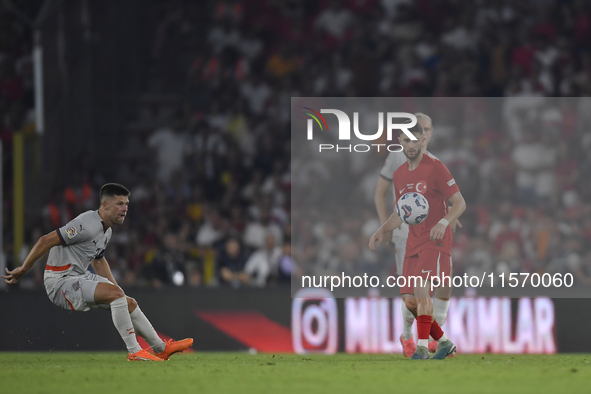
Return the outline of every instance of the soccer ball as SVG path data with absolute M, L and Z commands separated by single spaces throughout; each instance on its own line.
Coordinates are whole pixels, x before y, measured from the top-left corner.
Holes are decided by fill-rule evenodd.
M 411 192 L 403 195 L 398 201 L 396 205 L 396 210 L 399 217 L 403 222 L 413 226 L 421 223 L 427 218 L 429 211 L 429 205 L 427 200 L 421 193 Z

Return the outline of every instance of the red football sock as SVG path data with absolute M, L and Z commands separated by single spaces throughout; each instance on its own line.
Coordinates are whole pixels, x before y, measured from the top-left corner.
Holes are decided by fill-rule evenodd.
M 433 320 L 430 330 L 430 334 L 432 338 L 436 341 L 437 341 L 442 337 L 444 333 L 440 326 L 439 325 L 436 320 Z
M 432 316 L 428 315 L 419 315 L 417 318 L 417 323 L 418 339 L 421 340 L 421 339 L 428 340 L 430 334 L 432 323 Z

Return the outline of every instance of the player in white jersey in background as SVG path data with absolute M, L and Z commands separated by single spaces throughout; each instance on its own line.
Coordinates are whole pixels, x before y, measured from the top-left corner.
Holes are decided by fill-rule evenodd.
M 392 178 L 395 171 L 402 165 L 406 165 L 407 161 L 405 155 L 401 152 L 390 152 L 380 172 L 374 196 L 374 200 L 377 212 L 379 216 L 381 224 L 384 224 L 390 216 L 386 201 L 386 194 L 392 182 Z M 391 239 L 395 246 L 395 255 L 397 275 L 402 275 L 402 271 L 409 229 L 408 225 L 404 223 L 393 231 L 391 237 L 386 235 L 383 239 Z M 406 357 L 411 357 L 417 349 L 413 339 L 412 327 L 414 319 L 414 315 L 407 309 L 405 303 L 402 301 L 401 306 L 403 321 L 403 330 L 400 340 L 403 347 L 403 352 Z M 449 306 L 449 301 L 450 289 L 437 289 L 433 299 L 433 310 L 434 316 L 441 327 L 445 323 Z M 433 157 L 431 153 L 427 151 L 427 147 L 432 135 L 433 131 L 432 121 L 430 117 L 422 113 L 415 113 L 418 122 L 423 129 L 425 139 L 422 148 L 423 152 Z M 437 342 L 433 341 L 429 345 L 430 351 L 434 352 L 436 350 Z M 458 220 L 450 224 L 452 230 L 454 233 L 457 225 L 461 226 Z
M 6 269 L 7 275 L 2 276 L 7 284 L 14 284 L 33 267 L 36 261 L 49 252 L 44 275 L 44 285 L 49 298 L 54 304 L 67 310 L 82 311 L 99 308 L 110 309 L 113 322 L 129 351 L 127 361 L 166 361 L 172 354 L 186 350 L 193 343 L 193 339 L 189 338 L 179 341 L 162 341 L 134 299 L 126 296 L 124 292 L 117 284 L 111 272 L 109 265 L 104 256 L 106 247 L 111 237 L 112 226 L 122 225 L 128 210 L 130 192 L 121 184 L 109 183 L 102 187 L 100 193 L 100 209 L 83 213 L 64 226 L 40 238 L 32 249 L 22 265 L 11 271 Z M 152 352 L 142 349 L 137 340 L 136 332 L 150 345 Z M 87 270 L 91 264 L 96 274 Z

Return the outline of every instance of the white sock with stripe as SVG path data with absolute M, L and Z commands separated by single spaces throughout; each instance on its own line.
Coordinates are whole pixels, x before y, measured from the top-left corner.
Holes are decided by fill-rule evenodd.
M 415 317 L 408 309 L 405 303 L 402 299 L 401 305 L 401 309 L 403 321 L 403 327 L 402 336 L 404 340 L 412 339 L 413 335 L 412 328 Z
M 153 327 L 148 320 L 144 314 L 141 310 L 139 306 L 137 306 L 130 315 L 134 327 L 137 331 L 137 334 L 141 336 L 151 347 L 155 353 L 161 353 L 164 349 L 166 345 L 163 340 L 159 337 Z
M 130 354 L 133 354 L 142 350 L 141 347 L 137 341 L 135 334 L 134 326 L 132 323 L 130 315 L 128 310 L 128 306 L 126 297 L 122 297 L 111 302 L 110 307 L 112 315 L 112 319 L 115 327 L 119 332 Z

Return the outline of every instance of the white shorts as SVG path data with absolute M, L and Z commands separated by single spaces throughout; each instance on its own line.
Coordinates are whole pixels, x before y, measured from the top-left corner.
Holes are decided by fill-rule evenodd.
M 393 242 L 395 246 L 395 258 L 397 270 L 397 276 L 401 276 L 403 272 L 403 266 L 406 249 L 407 238 L 397 237 L 399 236 L 393 236 Z
M 45 271 L 44 278 L 44 285 L 49 298 L 56 305 L 66 310 L 83 311 L 87 311 L 91 309 L 103 308 L 108 309 L 109 305 L 99 305 L 94 302 L 94 295 L 96 287 L 99 283 L 107 283 L 112 284 L 108 279 L 90 272 L 80 275 L 54 273 L 50 271 Z

